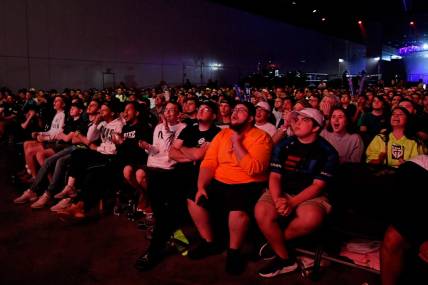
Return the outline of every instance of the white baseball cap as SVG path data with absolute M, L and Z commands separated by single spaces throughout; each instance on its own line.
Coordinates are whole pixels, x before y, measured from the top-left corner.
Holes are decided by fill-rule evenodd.
M 324 123 L 324 117 L 320 111 L 316 109 L 312 108 L 305 108 L 299 111 L 295 111 L 291 112 L 296 116 L 299 115 L 310 118 L 316 121 L 319 126 L 323 127 Z
M 267 102 L 261 101 L 256 104 L 256 108 L 259 107 L 263 109 L 268 112 L 271 112 L 271 108 L 269 104 Z

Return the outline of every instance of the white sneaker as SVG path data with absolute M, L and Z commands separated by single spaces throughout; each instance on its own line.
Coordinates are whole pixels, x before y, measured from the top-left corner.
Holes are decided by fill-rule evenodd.
M 50 195 L 46 192 L 44 192 L 38 199 L 38 200 L 31 205 L 31 208 L 36 209 L 44 208 L 46 204 L 50 201 Z
M 14 203 L 19 204 L 21 204 L 29 202 L 33 202 L 37 200 L 38 199 L 37 194 L 30 189 L 29 189 L 25 191 L 24 191 L 22 195 L 14 200 Z
M 71 198 L 67 198 L 63 199 L 55 205 L 50 208 L 51 211 L 56 212 L 61 211 L 65 209 L 71 205 Z
M 75 197 L 76 196 L 76 192 L 74 187 L 69 185 L 66 185 L 63 190 L 55 195 L 54 198 L 58 199 L 62 199 L 66 197 L 67 196 L 71 197 Z

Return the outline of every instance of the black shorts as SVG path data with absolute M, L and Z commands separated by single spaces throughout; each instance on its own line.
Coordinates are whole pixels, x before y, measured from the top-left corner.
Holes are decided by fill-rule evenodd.
M 266 186 L 265 182 L 259 182 L 240 184 L 226 184 L 213 179 L 207 190 L 208 198 L 206 205 L 201 205 L 209 210 L 214 208 L 222 210 L 226 212 L 235 211 L 243 211 L 250 215 L 253 213 L 255 205 Z

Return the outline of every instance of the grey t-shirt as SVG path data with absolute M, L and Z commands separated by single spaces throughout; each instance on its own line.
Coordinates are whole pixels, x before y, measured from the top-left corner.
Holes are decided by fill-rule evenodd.
M 363 142 L 361 138 L 358 134 L 351 134 L 347 133 L 342 136 L 336 133 L 327 131 L 325 128 L 321 133 L 321 136 L 327 140 L 337 151 L 339 155 L 340 164 L 345 163 L 357 163 L 361 162 L 362 155 L 364 151 L 364 147 Z

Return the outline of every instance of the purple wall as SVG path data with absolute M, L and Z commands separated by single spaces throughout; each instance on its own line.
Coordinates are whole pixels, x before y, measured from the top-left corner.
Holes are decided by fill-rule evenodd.
M 200 83 L 201 62 L 203 62 L 203 80 L 216 79 L 223 83 L 234 83 L 240 76 L 256 70 L 257 62 L 270 58 L 280 64 L 282 71 L 300 69 L 309 72 L 338 73 L 338 58 L 343 58 L 349 62 L 355 62 L 366 53 L 364 46 L 337 39 L 314 32 L 236 10 L 206 1 L 188 0 L 89 0 L 37 0 L 0 0 L 0 8 L 3 13 L 0 19 L 0 85 L 6 85 L 13 89 L 22 87 L 51 88 L 77 87 L 82 88 L 103 88 L 103 72 L 109 67 L 115 74 L 116 83 L 123 81 L 130 85 L 147 86 L 155 84 L 163 79 L 170 83 L 181 83 L 184 75 L 194 83 Z M 222 63 L 224 67 L 216 71 L 208 67 L 211 63 Z

